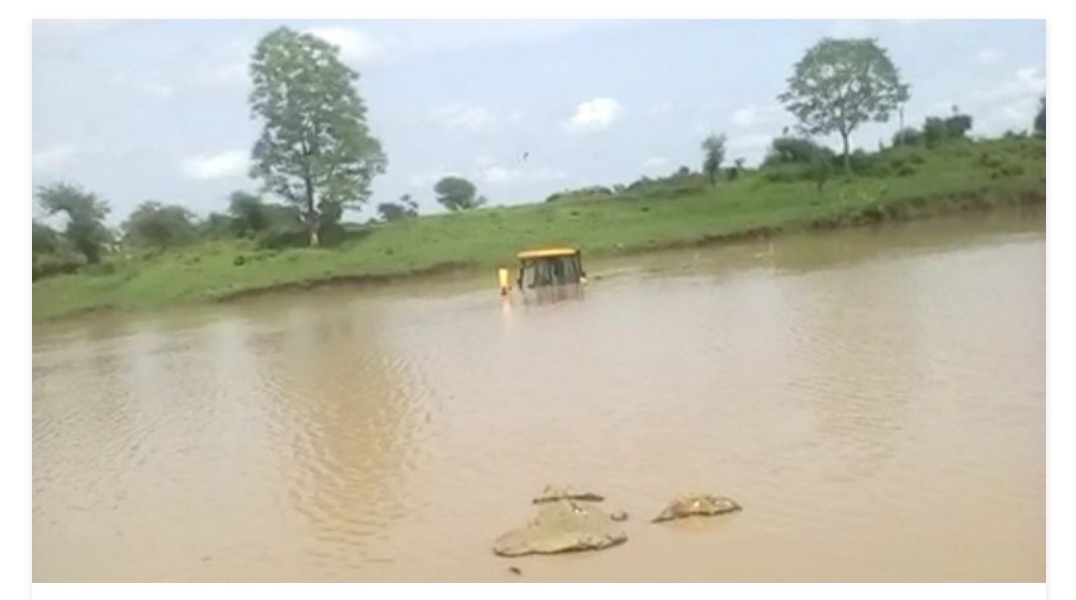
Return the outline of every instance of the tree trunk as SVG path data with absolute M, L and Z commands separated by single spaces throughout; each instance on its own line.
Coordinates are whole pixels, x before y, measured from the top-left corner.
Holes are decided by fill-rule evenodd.
M 902 104 L 899 109 L 899 126 L 897 139 L 900 146 L 905 146 L 905 135 L 906 137 L 904 122 L 904 108 Z
M 305 175 L 304 180 L 306 207 L 306 216 L 309 235 L 309 243 L 311 247 L 317 247 L 319 244 L 319 229 L 320 221 L 319 216 L 315 211 L 315 204 L 313 184 L 309 175 Z
M 82 254 L 86 258 L 87 264 L 94 265 L 100 263 L 101 249 L 91 241 L 84 239 L 77 239 L 74 243 L 76 250 Z
M 851 169 L 849 149 L 848 132 L 841 131 L 842 140 L 843 144 L 843 161 L 845 170 L 847 173 L 851 173 Z

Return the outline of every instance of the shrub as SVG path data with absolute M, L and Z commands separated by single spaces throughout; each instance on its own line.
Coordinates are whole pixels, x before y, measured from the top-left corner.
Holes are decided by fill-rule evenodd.
M 64 274 L 72 274 L 79 270 L 85 263 L 83 259 L 72 254 L 48 254 L 41 254 L 33 256 L 32 261 L 32 282 L 48 277 Z
M 833 151 L 806 138 L 792 137 L 778 137 L 773 140 L 765 158 L 762 163 L 764 167 L 788 164 L 807 164 L 815 160 L 818 156 L 829 157 L 835 157 Z
M 922 145 L 924 141 L 924 137 L 921 131 L 913 127 L 909 127 L 895 133 L 892 140 L 893 147 L 914 146 Z
M 309 241 L 309 236 L 305 231 L 298 229 L 293 230 L 270 230 L 258 235 L 256 239 L 258 249 L 273 249 L 277 250 L 287 248 L 302 247 L 308 245 Z
M 614 190 L 603 186 L 593 186 L 572 190 L 567 190 L 555 193 L 546 198 L 545 202 L 574 201 L 606 197 L 614 195 Z M 617 185 L 621 192 L 625 189 L 623 185 Z

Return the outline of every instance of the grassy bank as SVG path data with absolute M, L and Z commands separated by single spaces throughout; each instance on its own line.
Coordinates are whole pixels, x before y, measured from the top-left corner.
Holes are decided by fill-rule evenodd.
M 150 258 L 119 260 L 75 274 L 44 279 L 33 285 L 33 318 L 37 321 L 102 309 L 147 309 L 177 304 L 225 299 L 282 288 L 304 287 L 328 281 L 366 283 L 457 269 L 483 269 L 513 262 L 514 253 L 521 247 L 552 244 L 570 244 L 582 247 L 585 255 L 603 255 L 742 239 L 804 229 L 852 226 L 898 219 L 919 218 L 961 210 L 1045 202 L 1045 141 L 1026 138 L 980 142 L 889 156 L 915 166 L 882 176 L 834 177 L 819 191 L 814 181 L 782 181 L 771 172 L 747 172 L 734 181 L 720 181 L 716 187 L 683 187 L 649 192 L 572 198 L 511 208 L 492 208 L 464 213 L 430 216 L 363 229 L 335 248 L 260 250 L 251 242 L 238 240 L 201 244 Z

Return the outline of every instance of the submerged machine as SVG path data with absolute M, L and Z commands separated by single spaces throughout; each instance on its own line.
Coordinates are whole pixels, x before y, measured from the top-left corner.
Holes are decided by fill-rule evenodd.
M 582 252 L 578 248 L 566 247 L 549 247 L 522 251 L 516 255 L 519 262 L 518 272 L 514 284 L 527 300 L 528 295 L 533 295 L 540 299 L 550 296 L 558 298 L 581 295 L 581 286 L 586 284 L 586 274 L 582 264 Z M 500 283 L 502 296 L 510 292 L 507 269 L 500 269 Z
M 581 251 L 575 248 L 559 247 L 523 251 L 516 254 L 519 261 L 519 270 L 516 284 L 521 290 L 563 285 L 571 285 L 585 283 L 586 279 L 582 264 Z

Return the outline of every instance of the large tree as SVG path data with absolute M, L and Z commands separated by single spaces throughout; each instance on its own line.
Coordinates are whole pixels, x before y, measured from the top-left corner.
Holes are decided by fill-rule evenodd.
M 32 221 L 32 256 L 55 253 L 61 248 L 62 242 L 59 232 L 53 229 L 46 224 L 38 222 L 36 219 Z
M 1045 135 L 1046 131 L 1046 99 L 1043 95 L 1040 99 L 1039 109 L 1034 121 L 1034 129 L 1037 134 Z
M 385 222 L 389 222 L 403 220 L 417 216 L 418 212 L 417 204 L 412 198 L 410 194 L 404 194 L 398 202 L 385 202 L 378 205 L 377 209 L 380 216 Z
M 922 137 L 927 146 L 933 147 L 939 144 L 966 139 L 968 132 L 972 129 L 973 119 L 970 115 L 960 113 L 959 108 L 954 106 L 950 117 L 945 118 L 937 117 L 927 117 L 922 128 Z
M 477 195 L 477 190 L 474 184 L 461 177 L 449 176 L 443 178 L 435 184 L 434 190 L 437 197 L 437 201 L 447 209 L 454 212 L 478 208 L 486 203 L 486 198 Z
M 845 170 L 850 170 L 849 151 L 849 135 L 861 125 L 868 122 L 887 122 L 892 112 L 909 99 L 909 86 L 901 82 L 898 71 L 883 48 L 873 39 L 840 39 L 824 38 L 808 50 L 803 57 L 794 67 L 794 73 L 788 80 L 788 89 L 777 97 L 799 121 L 803 129 L 811 135 L 839 134 L 842 141 Z
M 202 220 L 196 223 L 196 228 L 199 235 L 205 238 L 212 239 L 221 239 L 231 237 L 235 232 L 235 227 L 233 218 L 228 215 L 216 212 L 211 212 Z
M 158 202 L 150 201 L 141 204 L 136 208 L 122 226 L 127 239 L 136 245 L 153 246 L 162 250 L 188 243 L 196 237 L 195 215 L 190 211 L 180 206 L 163 204 Z
M 235 191 L 229 197 L 229 204 L 228 213 L 232 219 L 232 226 L 237 234 L 241 236 L 257 233 L 265 230 L 269 226 L 269 221 L 264 204 L 259 196 L 243 191 Z
M 787 164 L 808 164 L 814 162 L 821 154 L 830 157 L 834 154 L 830 149 L 816 143 L 807 137 L 786 133 L 780 137 L 774 138 L 763 160 L 763 166 L 771 166 Z
M 387 160 L 377 139 L 371 135 L 366 122 L 366 109 L 354 86 L 360 76 L 340 60 L 338 48 L 315 36 L 282 27 L 267 34 L 257 44 L 250 67 L 253 86 L 250 101 L 253 115 L 263 121 L 263 132 L 253 148 L 251 175 L 261 180 L 265 188 L 299 207 L 308 230 L 311 245 L 318 245 L 321 226 L 340 217 L 345 206 L 360 206 L 369 198 L 371 180 L 386 170 Z
M 112 235 L 103 222 L 110 210 L 107 202 L 75 185 L 63 183 L 38 186 L 35 196 L 42 209 L 50 216 L 62 212 L 67 218 L 64 236 L 74 249 L 85 257 L 87 263 L 92 264 L 98 263 L 107 246 L 112 240 Z
M 704 154 L 703 171 L 707 176 L 712 186 L 715 185 L 717 176 L 725 157 L 725 151 L 726 137 L 723 133 L 722 135 L 710 135 L 703 141 L 701 146 Z
M 85 261 L 74 252 L 61 233 L 46 224 L 38 222 L 35 218 L 33 222 L 32 237 L 32 278 L 35 282 L 40 278 L 63 273 L 71 273 L 76 271 Z

